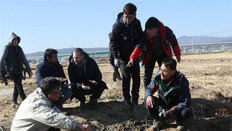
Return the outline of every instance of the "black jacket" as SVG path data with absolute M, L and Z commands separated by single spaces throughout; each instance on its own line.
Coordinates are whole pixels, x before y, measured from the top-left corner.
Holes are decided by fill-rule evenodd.
M 40 65 L 37 65 L 35 72 L 36 81 L 39 87 L 40 82 L 41 84 L 42 79 L 46 78 L 47 77 L 61 77 L 66 78 L 64 72 L 62 65 L 58 64 L 54 65 L 55 66 L 50 66 L 45 60 L 44 62 L 39 64 Z
M 4 47 L 2 55 L 0 58 L 0 72 L 2 73 L 6 71 L 11 74 L 20 73 L 24 70 L 23 67 L 24 64 L 25 66 L 27 71 L 31 71 L 30 65 L 29 64 L 22 49 L 19 45 L 15 46 L 12 45 L 13 40 L 17 38 L 19 41 L 20 43 L 20 37 L 18 36 L 14 33 L 12 33 L 9 38 L 9 43 Z
M 129 60 L 130 55 L 133 51 L 136 45 L 140 39 L 142 31 L 141 25 L 140 21 L 136 18 L 134 20 L 130 25 L 125 24 L 123 20 L 123 13 L 119 13 L 118 16 L 116 23 L 113 26 L 113 28 L 111 34 L 110 47 L 110 51 L 112 54 L 114 58 L 120 58 L 123 60 Z
M 78 83 L 80 84 L 85 83 L 85 84 L 89 83 L 89 80 L 94 80 L 98 82 L 99 84 L 102 80 L 102 75 L 97 64 L 94 59 L 90 58 L 86 52 L 84 60 L 83 65 L 81 68 L 76 65 L 71 55 L 71 57 L 70 57 L 68 69 L 69 78 L 72 84 Z

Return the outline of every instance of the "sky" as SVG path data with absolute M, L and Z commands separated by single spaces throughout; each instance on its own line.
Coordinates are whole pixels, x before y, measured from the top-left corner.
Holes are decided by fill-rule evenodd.
M 60 49 L 74 47 L 88 48 L 99 47 L 108 47 L 109 43 L 108 34 L 112 29 L 112 25 L 115 23 L 118 13 L 122 12 L 125 4 L 129 3 L 134 3 L 137 7 L 137 17 L 141 22 L 143 30 L 144 30 L 145 23 L 149 17 L 155 17 L 172 29 L 177 38 L 183 36 L 216 36 L 223 37 L 232 36 L 232 0 L 0 0 L 0 51 L 8 42 L 8 38 L 11 32 L 14 32 L 21 37 L 20 45 L 23 49 L 25 53 L 31 53 L 39 51 L 44 51 L 48 48 Z

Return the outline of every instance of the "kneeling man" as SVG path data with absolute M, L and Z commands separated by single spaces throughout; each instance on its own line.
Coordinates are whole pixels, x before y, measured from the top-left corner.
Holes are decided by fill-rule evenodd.
M 158 128 L 164 120 L 173 115 L 175 116 L 178 126 L 179 124 L 178 128 L 183 129 L 183 125 L 186 119 L 187 119 L 191 116 L 192 112 L 190 108 L 191 100 L 191 96 L 189 90 L 189 83 L 187 79 L 186 79 L 184 75 L 176 70 L 176 62 L 174 59 L 170 58 L 166 58 L 162 63 L 162 64 L 160 68 L 159 73 L 146 88 L 145 94 L 146 106 L 148 109 L 149 113 L 151 117 L 157 120 L 154 124 L 155 128 Z M 159 98 L 153 96 L 154 92 L 156 92 L 158 89 Z
M 91 128 L 87 125 L 82 125 L 76 121 L 72 118 L 61 113 L 61 111 L 53 105 L 53 102 L 58 100 L 60 97 L 62 93 L 61 92 L 61 86 L 60 81 L 59 81 L 54 77 L 48 77 L 44 79 L 43 79 L 39 87 L 41 88 L 38 88 L 23 101 L 18 110 L 12 124 L 11 129 L 12 131 L 17 130 L 23 130 L 21 131 L 28 130 L 40 130 L 40 131 L 44 130 L 48 130 L 51 128 L 72 129 L 79 128 L 84 131 L 88 131 Z
M 72 84 L 72 86 L 71 88 L 73 92 L 73 97 L 77 98 L 81 102 L 81 106 L 82 108 L 85 104 L 85 95 L 89 95 L 92 94 L 89 101 L 90 105 L 96 104 L 97 103 L 97 99 L 100 98 L 101 95 L 105 88 L 106 90 L 107 88 L 107 87 L 104 81 L 102 81 L 102 75 L 99 69 L 97 64 L 94 59 L 90 58 L 86 52 L 85 52 L 80 48 L 76 48 L 73 52 L 69 60 L 70 60 L 68 68 L 68 72 L 70 80 Z

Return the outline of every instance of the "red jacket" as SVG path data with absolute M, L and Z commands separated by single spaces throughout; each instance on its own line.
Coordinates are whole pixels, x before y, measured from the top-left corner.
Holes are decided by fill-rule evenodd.
M 171 47 L 172 45 L 172 48 L 176 57 L 180 57 L 181 54 L 179 46 L 176 38 L 174 34 L 171 29 L 165 26 L 164 26 L 162 22 L 160 22 L 159 31 L 161 38 L 162 46 L 165 52 L 168 56 L 172 58 L 172 54 Z M 143 52 L 143 61 L 142 65 L 146 64 L 149 60 L 152 54 L 153 48 L 153 44 L 154 46 L 153 40 L 147 35 L 147 31 L 145 30 L 143 35 L 141 39 L 145 39 L 143 40 L 141 40 L 140 43 L 136 45 L 136 47 L 130 56 L 130 59 L 137 60 L 140 54 Z

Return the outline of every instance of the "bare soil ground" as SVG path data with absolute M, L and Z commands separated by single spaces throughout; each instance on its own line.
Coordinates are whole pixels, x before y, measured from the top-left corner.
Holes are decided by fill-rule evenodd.
M 216 130 L 232 130 L 232 119 L 231 115 L 232 109 L 231 107 L 232 103 L 231 99 L 232 93 L 232 51 L 227 51 L 219 53 L 200 54 L 188 55 L 183 55 L 181 63 L 177 67 L 179 71 L 185 74 L 190 83 L 190 87 L 192 98 L 192 108 L 194 112 L 194 117 L 190 120 L 186 122 L 186 130 L 210 130 L 208 131 Z M 141 76 L 140 97 L 139 102 L 140 106 L 132 110 L 125 108 L 122 102 L 123 99 L 122 94 L 121 82 L 113 82 L 112 77 L 113 70 L 110 64 L 108 64 L 107 58 L 103 59 L 97 59 L 101 71 L 103 76 L 103 80 L 107 83 L 109 89 L 104 91 L 97 106 L 93 107 L 87 106 L 87 108 L 82 110 L 79 107 L 79 102 L 75 99 L 70 102 L 65 103 L 64 106 L 71 114 L 73 118 L 80 122 L 90 124 L 94 130 L 148 130 L 152 123 L 143 105 L 144 95 L 143 77 L 144 69 L 141 67 Z M 0 83 L 0 130 L 10 130 L 11 123 L 17 110 L 12 108 L 11 103 L 13 84 L 11 81 L 8 86 Z M 37 89 L 34 75 L 31 79 L 27 79 L 23 81 L 24 89 L 27 95 Z M 177 125 L 172 121 L 169 122 L 171 123 L 160 130 L 166 130 L 170 131 L 175 130 Z M 158 71 L 157 65 L 154 70 L 154 74 Z M 67 77 L 67 68 L 64 68 L 66 73 Z M 19 97 L 19 103 L 21 102 Z

